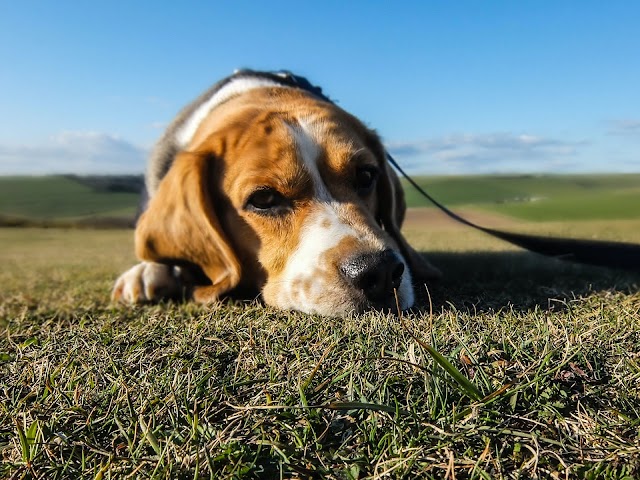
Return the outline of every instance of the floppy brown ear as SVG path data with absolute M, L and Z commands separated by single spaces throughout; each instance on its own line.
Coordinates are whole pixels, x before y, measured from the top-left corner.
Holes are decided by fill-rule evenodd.
M 141 260 L 165 263 L 191 263 L 200 267 L 213 285 L 196 287 L 193 294 L 195 300 L 206 303 L 216 300 L 219 296 L 235 287 L 239 283 L 241 271 L 239 262 L 221 227 L 213 206 L 210 189 L 213 188 L 210 172 L 212 157 L 205 155 L 184 152 L 177 155 L 169 171 L 162 180 L 146 211 L 139 219 L 135 234 L 136 252 Z
M 400 231 L 405 216 L 406 205 L 403 188 L 396 173 L 389 164 L 384 154 L 384 171 L 380 179 L 378 187 L 379 205 L 380 205 L 379 218 L 384 228 L 394 239 L 397 243 L 409 265 L 411 271 L 414 277 L 420 280 L 438 279 L 442 276 L 441 272 L 410 246 Z

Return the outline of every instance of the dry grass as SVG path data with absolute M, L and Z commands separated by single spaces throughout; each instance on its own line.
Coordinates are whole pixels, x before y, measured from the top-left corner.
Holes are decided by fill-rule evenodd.
M 108 305 L 108 292 L 115 276 L 132 262 L 130 231 L 0 230 L 2 253 L 0 324 L 0 478 L 532 478 L 635 478 L 640 475 L 640 299 L 638 275 L 567 265 L 515 251 L 464 230 L 409 231 L 414 245 L 433 247 L 432 259 L 449 275 L 431 288 L 435 312 L 417 311 L 405 317 L 407 325 L 422 342 L 416 341 L 394 316 L 372 312 L 339 320 L 271 310 L 253 302 L 227 301 L 209 309 L 189 304 L 127 308 Z M 476 385 L 486 398 L 474 401 L 426 351 L 422 341 L 438 350 Z M 612 235 L 611 224 L 574 224 L 572 234 Z M 637 239 L 637 225 L 616 230 L 627 240 Z M 549 224 L 542 228 L 564 230 L 570 227 Z

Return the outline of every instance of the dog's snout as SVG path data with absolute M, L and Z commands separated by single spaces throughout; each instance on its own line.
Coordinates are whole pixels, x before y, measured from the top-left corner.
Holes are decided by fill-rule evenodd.
M 342 273 L 349 283 L 355 287 L 363 291 L 368 300 L 374 302 L 379 302 L 387 300 L 393 296 L 393 290 L 399 288 L 404 270 L 404 264 L 392 250 L 389 249 L 379 252 L 360 254 L 351 258 L 342 265 L 341 269 Z

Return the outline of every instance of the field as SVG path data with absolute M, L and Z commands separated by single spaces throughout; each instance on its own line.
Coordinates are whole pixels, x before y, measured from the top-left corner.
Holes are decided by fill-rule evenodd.
M 511 176 L 426 177 L 417 177 L 418 182 L 444 204 L 456 208 L 473 208 L 496 214 L 532 221 L 626 218 L 640 218 L 640 174 L 619 175 Z M 142 184 L 141 177 L 91 177 L 53 176 L 49 177 L 0 177 L 0 225 L 21 224 L 35 226 L 88 226 L 122 226 L 131 223 L 139 203 L 138 192 Z M 413 207 L 432 207 L 411 188 L 406 188 L 408 206 Z
M 133 263 L 131 230 L 0 229 L 0 296 L 0 478 L 551 478 L 637 478 L 640 474 L 640 278 L 635 274 L 571 265 L 525 253 L 453 224 L 433 210 L 411 210 L 407 223 L 407 237 L 446 273 L 444 279 L 428 287 L 433 300 L 433 315 L 425 297 L 422 309 L 402 316 L 374 312 L 341 319 L 274 311 L 254 301 L 228 300 L 209 308 L 187 304 L 134 307 L 110 305 L 108 296 L 114 277 Z M 520 230 L 640 242 L 640 219 L 529 223 L 475 210 L 467 212 L 478 219 Z M 428 353 L 433 347 L 479 389 L 479 393 L 454 378 Z
M 107 219 L 112 219 L 112 223 L 121 227 L 134 217 L 139 199 L 140 181 L 122 188 L 117 188 L 118 183 L 108 188 L 70 176 L 45 176 L 43 177 L 0 177 L 0 224 L 20 224 L 77 226 L 87 222 L 99 225 Z
M 437 199 L 448 206 L 456 207 L 473 206 L 491 212 L 531 221 L 608 219 L 613 218 L 640 218 L 640 174 L 625 174 L 623 175 L 557 175 L 486 176 L 474 177 L 418 177 L 418 183 Z M 406 187 L 407 201 L 410 206 L 422 206 L 426 204 L 416 191 Z

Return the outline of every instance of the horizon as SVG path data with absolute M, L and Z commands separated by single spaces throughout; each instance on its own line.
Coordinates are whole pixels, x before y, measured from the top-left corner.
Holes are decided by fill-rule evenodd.
M 622 172 L 612 172 L 606 171 L 598 172 L 579 171 L 575 172 L 541 172 L 519 173 L 515 172 L 493 173 L 475 173 L 471 172 L 467 173 L 439 173 L 435 174 L 427 173 L 409 173 L 412 178 L 417 179 L 429 178 L 434 179 L 472 177 L 502 177 L 506 179 L 538 178 L 543 177 L 610 177 L 631 175 L 634 176 L 640 176 L 640 171 Z M 35 179 L 53 177 L 72 177 L 87 178 L 96 177 L 115 178 L 119 177 L 132 178 L 137 178 L 144 177 L 145 172 L 133 173 L 86 173 L 62 172 L 52 173 L 28 173 L 8 174 L 0 173 L 0 179 L 15 178 L 31 178 Z M 400 173 L 400 179 L 405 181 L 405 179 Z
M 418 175 L 604 174 L 640 172 L 640 67 L 633 59 L 640 48 L 636 19 L 640 17 L 640 3 L 570 2 L 559 4 L 550 1 L 480 4 L 466 0 L 455 4 L 410 2 L 391 7 L 386 4 L 327 2 L 321 10 L 307 3 L 279 2 L 277 6 L 243 1 L 220 5 L 192 3 L 160 5 L 144 1 L 133 4 L 117 1 L 104 5 L 78 3 L 64 9 L 54 2 L 38 3 L 29 0 L 4 6 L 0 22 L 0 58 L 10 67 L 0 77 L 0 176 L 64 174 L 143 174 L 149 149 L 177 112 L 214 82 L 242 67 L 266 70 L 286 69 L 306 77 L 344 108 L 378 131 L 389 151 L 408 172 Z

